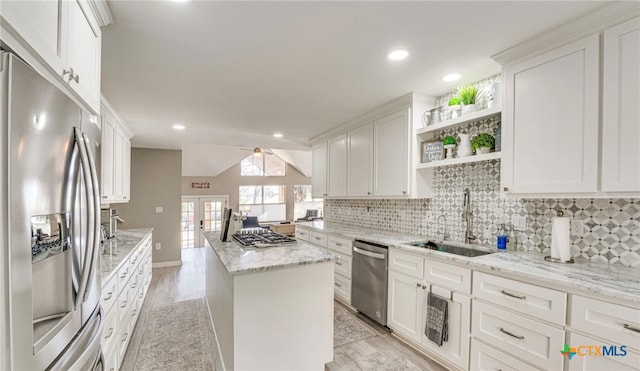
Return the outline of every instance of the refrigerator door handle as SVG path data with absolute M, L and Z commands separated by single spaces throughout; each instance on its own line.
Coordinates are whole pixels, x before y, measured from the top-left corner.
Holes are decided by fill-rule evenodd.
M 93 232 L 93 237 L 89 270 L 89 274 L 86 287 L 84 294 L 83 302 L 87 300 L 91 291 L 92 286 L 91 284 L 97 268 L 97 261 L 100 244 L 100 235 L 99 231 L 100 225 L 99 221 L 100 219 L 100 198 L 96 167 L 92 152 L 88 147 L 91 143 L 87 135 L 83 133 L 82 136 L 86 148 L 89 165 L 90 174 L 92 182 L 92 200 L 94 215 Z
M 67 349 L 54 364 L 53 364 L 46 370 L 51 371 L 86 371 L 92 369 L 96 364 L 101 352 L 100 345 L 103 323 L 103 312 L 99 306 L 92 318 L 79 333 Z
M 79 145 L 74 139 L 72 154 L 68 166 L 69 166 L 66 173 L 65 188 L 65 192 L 63 201 L 63 205 L 66 205 L 66 209 L 69 210 L 71 215 L 75 215 L 76 209 L 76 194 L 79 177 L 80 158 L 79 157 Z M 74 247 L 72 250 L 74 257 L 72 260 L 73 264 L 73 270 L 72 281 L 76 298 L 75 309 L 77 309 L 79 304 L 81 267 L 79 266 L 78 259 L 75 258 L 76 250 Z
M 82 271 L 77 299 L 80 298 L 80 300 L 76 300 L 76 310 L 80 303 L 84 301 L 86 290 L 88 284 L 91 265 L 91 259 L 93 259 L 95 223 L 95 208 L 93 188 L 90 168 L 86 145 L 83 137 L 79 129 L 74 127 L 74 136 L 79 148 L 80 157 L 84 178 L 88 212 L 87 214 L 88 218 L 87 238 L 85 242 L 86 251 L 81 270 Z

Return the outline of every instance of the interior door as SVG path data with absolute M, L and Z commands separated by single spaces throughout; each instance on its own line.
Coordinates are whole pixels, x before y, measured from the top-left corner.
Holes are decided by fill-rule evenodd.
M 202 232 L 220 231 L 222 220 L 222 212 L 228 204 L 228 196 L 206 196 L 198 197 L 186 196 L 182 198 L 181 219 L 181 244 L 182 248 L 202 247 L 207 245 L 206 240 L 202 234 Z

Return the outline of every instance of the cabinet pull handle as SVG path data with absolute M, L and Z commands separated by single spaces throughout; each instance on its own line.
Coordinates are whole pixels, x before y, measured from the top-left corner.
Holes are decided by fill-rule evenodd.
M 125 343 L 127 341 L 129 333 L 128 335 L 128 332 L 124 334 L 124 337 L 121 342 Z
M 119 277 L 124 279 L 126 276 L 128 272 L 129 271 L 126 271 Z
M 343 264 L 337 261 L 335 263 L 338 265 L 342 266 Z
M 424 291 L 427 287 L 426 285 L 425 285 L 423 285 L 421 286 Z
M 101 197 L 104 199 L 107 199 L 107 196 L 106 195 Z
M 368 195 L 371 195 L 371 192 L 367 192 Z
M 124 308 L 127 306 L 128 301 L 125 300 L 121 306 L 119 307 Z
M 420 288 L 421 288 L 422 284 L 421 286 L 421 283 L 417 283 L 417 287 Z
M 526 296 L 519 296 L 508 292 L 504 290 L 501 290 L 501 293 L 504 295 L 515 298 L 522 300 L 525 300 L 526 298 Z
M 109 331 L 108 335 L 103 338 L 107 339 L 109 338 L 113 335 L 114 329 L 113 327 L 109 329 Z
M 405 195 L 407 194 L 407 191 L 402 191 L 402 194 Z
M 104 301 L 107 301 L 111 299 L 112 298 L 112 294 L 114 293 L 110 292 L 109 291 L 108 296 L 107 295 L 104 299 Z
M 511 336 L 520 340 L 524 340 L 524 336 L 516 335 L 510 332 L 503 329 L 504 328 L 499 328 L 500 332 L 507 334 L 507 335 Z
M 640 333 L 640 329 L 635 328 L 627 324 L 625 324 L 622 326 L 626 329 L 636 332 Z
M 338 283 L 333 283 L 336 285 L 334 286 L 342 287 L 342 285 Z
M 340 247 L 344 245 L 340 243 L 335 243 L 335 245 Z

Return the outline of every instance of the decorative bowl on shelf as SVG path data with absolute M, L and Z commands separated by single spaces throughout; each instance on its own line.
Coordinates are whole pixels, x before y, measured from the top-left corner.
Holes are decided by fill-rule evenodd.
M 476 149 L 476 155 L 485 154 L 487 154 L 491 152 L 491 148 L 489 147 L 481 147 Z

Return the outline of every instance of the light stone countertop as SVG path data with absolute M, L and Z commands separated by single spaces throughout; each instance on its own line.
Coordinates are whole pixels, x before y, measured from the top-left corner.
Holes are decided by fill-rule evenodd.
M 277 246 L 262 248 L 258 248 L 250 246 L 243 246 L 235 241 L 231 242 L 221 242 L 219 239 L 219 232 L 205 232 L 203 234 L 227 270 L 229 274 L 233 275 L 242 274 L 287 268 L 303 265 L 335 261 L 337 257 L 325 249 L 300 241 L 282 244 Z
M 142 228 L 140 229 L 130 229 L 118 230 L 115 237 L 109 240 L 105 243 L 101 245 L 101 277 L 102 283 L 106 283 L 114 273 L 118 270 L 122 263 L 139 245 L 148 235 L 152 233 L 153 228 Z
M 442 242 L 431 238 L 417 235 L 411 236 L 400 234 L 396 232 L 380 231 L 344 225 L 340 225 L 316 221 L 295 224 L 308 229 L 348 238 L 375 242 L 390 246 L 406 251 L 419 254 L 445 262 L 468 266 L 472 269 L 489 273 L 498 272 L 509 277 L 539 281 L 548 287 L 566 290 L 582 291 L 598 295 L 611 300 L 619 299 L 634 303 L 640 304 L 640 269 L 626 267 L 614 264 L 594 263 L 579 259 L 574 264 L 561 264 L 544 261 L 542 254 L 527 252 L 497 252 L 492 254 L 475 257 L 466 257 L 417 247 L 405 244 L 408 242 L 430 240 L 436 242 Z M 496 251 L 493 247 L 474 245 L 468 245 L 453 241 L 445 241 L 449 244 L 474 248 L 479 250 Z

